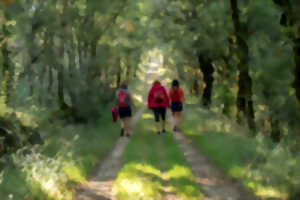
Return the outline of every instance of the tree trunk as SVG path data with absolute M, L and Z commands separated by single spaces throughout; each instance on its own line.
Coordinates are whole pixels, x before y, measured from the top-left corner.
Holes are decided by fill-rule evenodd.
M 295 79 L 293 85 L 296 91 L 296 96 L 298 100 L 299 106 L 300 104 L 300 30 L 298 34 L 299 37 L 295 38 L 294 43 L 295 41 L 294 48 L 294 52 L 295 68 L 294 75 L 295 73 Z
M 93 40 L 92 41 L 90 46 L 90 50 L 91 60 L 90 65 L 88 67 L 88 77 L 87 75 L 88 80 L 90 80 L 96 77 L 97 75 L 97 41 L 99 40 L 95 39 Z
M 298 101 L 298 102 L 300 106 L 300 2 L 296 0 L 287 1 L 285 0 L 274 0 L 272 1 L 283 9 L 283 13 L 280 21 L 281 25 L 293 28 L 294 32 L 293 41 L 294 41 L 294 45 L 293 49 L 294 53 L 294 61 L 295 65 L 294 72 L 294 81 L 292 87 L 295 89 L 296 93 L 296 97 Z
M 195 78 L 193 82 L 192 91 L 194 92 L 192 92 L 194 95 L 199 96 L 199 86 L 197 76 L 195 76 Z
M 9 62 L 9 52 L 7 48 L 7 44 L 5 43 L 1 49 L 3 58 L 3 68 L 2 75 L 3 79 L 1 85 L 1 89 L 2 93 L 0 94 L 2 95 L 4 99 L 4 103 L 6 104 L 8 103 L 9 95 Z
M 127 63 L 126 68 L 126 81 L 129 82 L 130 78 L 130 68 L 129 63 Z
M 121 67 L 121 59 L 119 56 L 118 60 L 118 64 L 117 62 L 118 68 L 117 77 L 116 84 L 117 88 L 119 88 L 121 84 L 121 74 L 122 70 Z
M 294 42 L 294 49 L 293 47 L 294 52 L 295 70 L 294 69 L 295 79 L 293 85 L 296 91 L 296 96 L 298 100 L 299 106 L 300 104 L 300 2 L 295 0 L 294 0 L 291 6 L 292 10 L 293 8 L 293 15 L 292 13 L 294 25 L 293 23 L 295 33 L 293 34 L 295 35 Z
M 200 68 L 203 74 L 203 79 L 205 83 L 206 86 L 203 93 L 202 98 L 202 102 L 205 107 L 209 108 L 211 104 L 211 100 L 213 85 L 214 78 L 213 76 L 214 70 L 211 59 L 202 55 L 199 55 L 198 58 L 200 66 Z
M 237 103 L 237 107 L 238 113 L 237 118 L 238 122 L 242 122 L 242 118 L 241 114 L 243 114 L 246 118 L 250 129 L 254 130 L 255 128 L 254 115 L 254 111 L 252 97 L 252 80 L 249 74 L 248 63 L 249 62 L 248 47 L 246 42 L 243 37 L 246 37 L 247 33 L 243 32 L 242 25 L 240 21 L 240 17 L 239 16 L 240 12 L 238 8 L 237 0 L 231 0 L 232 18 L 234 26 L 234 30 L 237 44 L 239 50 L 238 55 L 239 59 L 238 68 L 239 72 L 238 79 L 238 86 Z
M 63 12 L 61 16 L 61 31 L 60 40 L 61 38 L 60 44 L 59 55 L 61 60 L 58 64 L 57 70 L 58 70 L 57 78 L 58 80 L 58 100 L 59 106 L 61 110 L 66 110 L 68 107 L 64 99 L 64 67 L 63 65 L 65 48 L 64 44 L 65 40 L 65 29 L 66 23 L 63 18 L 64 12 L 63 10 Z M 64 10 L 66 5 L 65 4 L 63 9 Z
M 3 79 L 1 83 L 1 91 L 2 91 L 1 95 L 2 95 L 4 99 L 4 103 L 7 104 L 9 103 L 10 99 L 12 80 L 13 73 L 12 64 L 10 60 L 10 53 L 8 49 L 7 41 L 5 41 L 1 49 L 3 60 L 3 66 L 2 75 Z M 9 33 L 6 28 L 6 25 L 3 25 L 3 29 L 4 35 L 5 38 L 9 36 Z
M 72 82 L 73 84 L 74 77 L 74 73 L 76 69 L 76 64 L 75 59 L 76 61 L 75 49 L 75 45 L 73 41 L 71 39 L 70 44 L 71 48 L 68 53 L 69 57 L 69 78 Z M 74 88 L 76 88 L 76 86 L 68 84 L 68 89 L 71 99 L 72 106 L 75 110 L 77 103 L 77 101 L 76 92 L 74 92 Z

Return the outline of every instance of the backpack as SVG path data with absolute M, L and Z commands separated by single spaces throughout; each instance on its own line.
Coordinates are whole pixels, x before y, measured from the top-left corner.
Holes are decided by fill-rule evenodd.
M 171 95 L 170 93 L 171 101 L 174 102 L 180 102 L 181 100 L 181 98 L 179 88 L 175 90 L 173 89 L 171 89 Z
M 124 91 L 120 91 L 118 94 L 118 99 L 117 97 L 119 107 L 129 107 L 129 95 L 128 93 Z
M 154 91 L 153 96 L 154 100 L 156 103 L 160 103 L 164 102 L 165 97 L 164 93 L 165 92 L 161 89 Z

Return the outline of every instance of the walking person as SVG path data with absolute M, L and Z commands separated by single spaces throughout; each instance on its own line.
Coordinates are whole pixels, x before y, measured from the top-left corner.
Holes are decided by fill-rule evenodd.
M 172 116 L 173 128 L 172 126 L 173 131 L 180 131 L 181 112 L 183 111 L 184 103 L 185 105 L 184 98 L 184 93 L 182 89 L 181 87 L 180 89 L 179 81 L 177 80 L 173 80 L 172 82 L 172 86 L 169 90 L 170 103 L 171 105 Z
M 128 87 L 126 83 L 122 83 L 119 89 L 117 90 L 116 95 L 116 106 L 118 107 L 118 111 L 121 122 L 121 131 L 120 136 L 124 136 L 130 137 L 131 133 L 131 123 L 132 111 L 131 107 L 133 106 L 133 103 L 131 95 L 128 90 Z
M 169 98 L 166 89 L 161 85 L 160 81 L 156 80 L 155 80 L 152 87 L 149 92 L 148 95 L 148 108 L 153 110 L 154 115 L 156 124 L 157 134 L 159 135 L 166 132 L 166 127 L 165 129 L 166 123 L 166 113 L 167 109 L 170 105 L 169 102 Z

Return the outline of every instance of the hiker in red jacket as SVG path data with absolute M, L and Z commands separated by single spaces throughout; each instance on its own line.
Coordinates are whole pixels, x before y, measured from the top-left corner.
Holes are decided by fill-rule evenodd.
M 168 94 L 167 93 L 165 88 L 161 85 L 160 81 L 156 80 L 157 81 L 154 81 L 153 85 L 148 94 L 148 108 L 153 110 L 153 111 L 155 118 L 156 126 L 158 135 L 159 135 L 166 132 L 165 128 L 166 122 L 165 124 L 166 116 L 166 109 L 170 107 Z M 160 122 L 160 118 L 162 119 L 161 124 Z
M 181 89 L 179 85 L 179 81 L 175 79 L 175 80 L 172 81 L 172 86 L 169 90 L 169 94 L 171 106 L 172 116 L 173 127 L 173 131 L 180 131 L 180 127 L 179 126 L 181 119 L 181 113 L 183 109 L 185 103 L 184 100 L 184 93 L 182 89 Z
M 126 83 L 122 83 L 119 89 L 117 90 L 116 95 L 116 100 L 115 98 L 116 103 L 115 103 L 118 108 L 118 112 L 120 117 L 121 123 L 121 136 L 125 136 L 130 137 L 131 127 L 131 121 L 132 111 L 131 107 L 134 106 L 133 103 L 133 101 L 131 95 L 128 90 L 128 87 Z

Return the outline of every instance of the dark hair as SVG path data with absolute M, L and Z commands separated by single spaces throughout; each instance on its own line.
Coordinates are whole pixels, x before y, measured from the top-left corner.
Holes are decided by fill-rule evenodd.
M 153 86 L 156 85 L 161 85 L 161 82 L 158 80 L 156 80 L 153 82 Z
M 179 81 L 175 79 L 172 81 L 172 87 L 179 87 Z
M 123 82 L 120 86 L 121 89 L 128 89 L 127 83 Z

